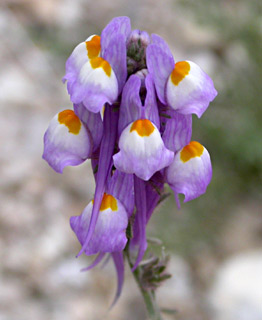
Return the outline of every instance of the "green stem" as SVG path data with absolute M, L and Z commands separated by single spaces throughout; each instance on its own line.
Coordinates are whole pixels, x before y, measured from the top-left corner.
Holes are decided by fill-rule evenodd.
M 150 290 L 145 290 L 142 286 L 141 282 L 140 281 L 140 267 L 136 267 L 138 268 L 133 272 L 132 272 L 135 279 L 142 295 L 145 303 L 148 314 L 150 320 L 162 320 L 159 308 L 158 307 L 154 297 L 154 291 Z M 127 248 L 126 254 L 129 265 L 132 270 L 133 265 L 130 259 L 129 253 Z

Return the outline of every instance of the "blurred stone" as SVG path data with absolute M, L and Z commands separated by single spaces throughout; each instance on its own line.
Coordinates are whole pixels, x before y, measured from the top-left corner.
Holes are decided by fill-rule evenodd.
M 82 0 L 76 0 L 72 2 L 71 0 L 65 0 L 62 2 L 58 2 L 58 7 L 56 13 L 56 23 L 61 27 L 64 29 L 71 29 L 71 25 L 76 25 L 79 21 L 79 19 L 83 17 L 84 13 L 83 9 L 83 5 L 84 1 Z
M 192 312 L 195 308 L 192 275 L 189 267 L 185 260 L 181 257 L 172 255 L 167 268 L 167 272 L 173 276 L 164 282 L 162 286 L 157 290 L 157 297 L 159 304 L 162 308 L 173 309 L 177 310 L 181 316 L 188 312 Z
M 221 246 L 225 254 L 235 254 L 239 252 L 244 251 L 251 250 L 255 248 L 261 248 L 262 242 L 262 222 L 261 207 L 260 203 L 252 202 L 254 203 L 248 203 L 244 205 L 237 206 L 229 219 L 223 228 L 221 238 Z
M 87 286 L 93 285 L 93 278 L 91 272 L 81 272 L 81 269 L 85 268 L 87 263 L 85 264 L 83 260 L 78 259 L 71 257 L 67 259 L 62 261 L 59 260 L 58 264 L 52 267 L 48 275 L 49 281 L 53 289 L 54 288 L 58 288 L 64 286 L 71 287 L 77 289 L 82 289 Z
M 218 268 L 214 282 L 209 293 L 210 298 L 209 299 L 212 309 L 213 307 L 212 319 L 217 320 L 262 320 L 262 250 L 259 251 L 242 253 L 227 260 Z

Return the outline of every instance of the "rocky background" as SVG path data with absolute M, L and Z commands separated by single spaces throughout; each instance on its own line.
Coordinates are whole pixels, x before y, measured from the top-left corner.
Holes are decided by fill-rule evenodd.
M 214 177 L 206 195 L 183 206 L 179 213 L 172 197 L 155 213 L 149 226 L 148 235 L 161 238 L 171 256 L 169 271 L 173 276 L 158 292 L 159 305 L 164 308 L 177 309 L 176 315 L 163 315 L 164 319 L 191 320 L 262 320 L 262 215 L 261 196 L 262 168 L 261 127 L 262 115 L 262 26 L 261 21 L 262 7 L 260 1 L 230 0 L 168 1 L 148 0 L 140 1 L 110 0 L 1 0 L 0 9 L 0 197 L 0 320 L 87 320 L 121 320 L 146 319 L 144 305 L 132 276 L 128 269 L 122 296 L 112 311 L 108 311 L 116 289 L 115 271 L 110 261 L 105 267 L 85 273 L 78 271 L 92 260 L 86 257 L 75 259 L 79 245 L 67 222 L 71 215 L 80 214 L 94 193 L 94 184 L 89 163 L 73 168 L 66 168 L 63 176 L 53 172 L 41 158 L 43 147 L 43 135 L 53 114 L 71 106 L 65 87 L 61 82 L 65 62 L 75 45 L 91 34 L 100 32 L 114 16 L 127 15 L 131 18 L 133 27 L 160 34 L 169 43 L 177 61 L 188 59 L 197 62 L 213 79 L 219 94 L 201 120 L 194 119 L 193 138 L 202 142 L 210 152 L 213 161 Z

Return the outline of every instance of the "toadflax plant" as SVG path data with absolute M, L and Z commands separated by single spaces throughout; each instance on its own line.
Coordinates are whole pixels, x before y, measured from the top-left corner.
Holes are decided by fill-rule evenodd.
M 96 185 L 94 197 L 79 216 L 70 217 L 70 225 L 82 247 L 78 254 L 97 255 L 93 263 L 84 270 L 91 269 L 110 254 L 117 270 L 118 282 L 115 302 L 120 295 L 124 279 L 124 257 L 128 260 L 143 295 L 151 319 L 161 319 L 159 311 L 154 301 L 154 292 L 157 286 L 170 275 L 165 273 L 166 257 L 159 258 L 152 256 L 142 262 L 147 247 L 146 226 L 156 206 L 165 197 L 164 188 L 166 182 L 173 191 L 178 207 L 180 207 L 178 193 L 185 194 L 184 202 L 197 198 L 205 192 L 212 176 L 212 169 L 209 153 L 199 142 L 191 141 L 192 127 L 192 113 L 200 118 L 217 94 L 211 79 L 198 65 L 190 61 L 180 61 L 175 63 L 172 53 L 164 40 L 156 34 L 149 35 L 145 31 L 131 30 L 129 17 L 116 17 L 108 24 L 99 36 L 94 34 L 76 46 L 66 63 L 66 70 L 63 82 L 67 82 L 67 88 L 73 106 L 72 110 L 65 110 L 57 114 L 51 121 L 44 137 L 44 148 L 43 157 L 56 172 L 62 173 L 65 166 L 79 165 L 87 159 L 91 160 Z

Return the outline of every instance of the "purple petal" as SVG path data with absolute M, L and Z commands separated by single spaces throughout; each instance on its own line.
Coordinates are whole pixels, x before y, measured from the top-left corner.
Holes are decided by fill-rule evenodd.
M 120 201 L 124 206 L 128 213 L 129 218 L 132 214 L 134 209 L 134 184 L 133 175 L 131 174 L 126 174 L 121 172 L 117 170 L 116 169 L 112 177 L 109 182 L 108 191 L 108 193 L 112 195 Z
M 159 172 L 155 173 L 150 180 L 145 182 L 146 194 L 147 209 L 146 210 L 146 224 L 147 224 L 160 199 L 160 195 L 163 191 L 164 185 L 164 179 L 163 175 Z M 138 216 L 137 218 L 137 215 L 134 223 L 133 226 L 133 237 L 131 240 L 131 244 L 130 242 L 131 247 L 135 247 L 139 242 L 140 237 Z
M 173 59 L 173 56 L 171 51 L 168 45 L 164 39 L 158 35 L 157 34 L 153 34 L 151 35 L 152 43 L 158 45 L 162 50 L 164 52 L 171 58 Z
M 174 67 L 174 59 L 170 53 L 165 51 L 162 44 L 160 45 L 152 43 L 147 48 L 146 57 L 147 61 L 147 65 L 149 72 L 153 77 L 158 97 L 162 103 L 166 104 L 165 89 L 167 81 Z
M 96 177 L 96 188 L 94 198 L 94 204 L 93 208 L 89 227 L 87 235 L 81 250 L 78 255 L 79 256 L 85 251 L 88 244 L 94 232 L 100 208 L 101 203 L 105 189 L 105 183 L 109 173 L 109 169 L 111 166 L 112 157 L 116 141 L 118 121 L 118 112 L 114 110 L 111 106 L 107 105 L 105 109 L 104 118 L 104 127 L 102 140 L 100 149 L 100 153 L 98 167 L 98 171 Z
M 146 222 L 147 206 L 147 202 L 145 186 L 145 182 L 140 179 L 136 177 L 134 177 L 135 189 L 135 196 L 136 210 L 137 208 L 136 214 L 136 218 L 138 223 L 139 233 L 139 248 L 136 260 L 132 270 L 133 271 L 137 268 L 143 257 L 147 247 L 146 234 Z
M 123 34 L 117 34 L 111 37 L 110 46 L 104 51 L 103 56 L 104 59 L 109 62 L 115 73 L 118 81 L 118 94 L 120 94 L 122 90 L 127 77 L 126 51 L 126 39 Z
M 115 297 L 110 308 L 110 309 L 114 306 L 121 294 L 122 289 L 124 281 L 124 262 L 123 253 L 121 252 L 113 252 L 112 255 L 117 273 L 117 289 Z
M 160 122 L 159 118 L 158 107 L 155 93 L 155 89 L 152 75 L 148 74 L 145 79 L 145 85 L 147 93 L 146 96 L 144 110 L 144 117 L 154 123 L 159 130 L 160 127 Z
M 165 123 L 165 129 L 162 138 L 164 142 L 166 147 L 170 150 L 176 152 L 181 149 L 189 143 L 191 139 L 192 133 L 192 116 L 190 115 L 183 115 L 174 111 L 168 113 L 171 114 L 172 118 L 171 119 L 167 119 Z
M 104 56 L 104 52 L 111 46 L 111 39 L 117 34 L 122 34 L 126 40 L 131 31 L 131 25 L 130 20 L 128 17 L 122 16 L 124 17 L 117 17 L 111 20 L 108 25 L 104 28 L 101 34 L 101 42 L 102 56 Z
M 97 113 L 101 110 L 106 102 L 112 104 L 116 101 L 118 94 L 118 85 L 116 77 L 114 71 L 110 68 L 111 72 L 109 76 L 102 67 L 92 67 L 91 62 L 96 59 L 92 59 L 83 66 L 77 78 L 68 90 L 71 100 L 74 104 L 78 104 L 82 102 L 89 111 Z
M 94 113 L 87 110 L 83 104 L 75 104 L 74 107 L 75 113 L 86 126 L 88 129 L 92 137 L 93 141 L 93 151 L 95 151 L 99 146 L 102 138 L 103 130 L 103 124 L 102 119 L 100 113 Z
M 140 118 L 141 107 L 142 105 L 139 92 L 140 92 L 141 83 L 141 79 L 137 76 L 136 75 L 132 75 L 128 80 L 125 85 L 123 90 L 120 111 L 118 129 L 119 136 L 121 134 L 124 128 L 132 122 Z
M 102 253 L 100 252 L 96 257 L 95 259 L 88 267 L 81 269 L 81 272 L 84 272 L 90 270 L 100 263 L 103 258 L 104 258 L 105 254 L 106 253 Z

